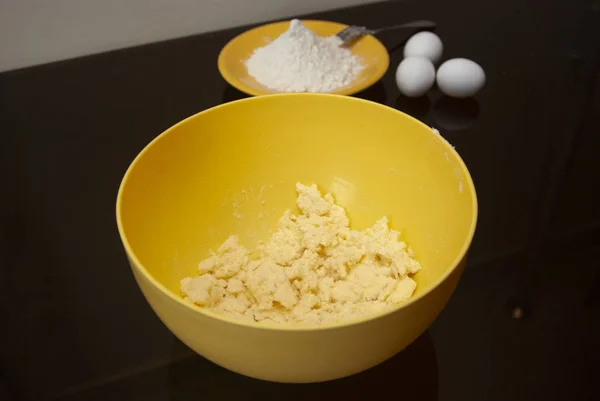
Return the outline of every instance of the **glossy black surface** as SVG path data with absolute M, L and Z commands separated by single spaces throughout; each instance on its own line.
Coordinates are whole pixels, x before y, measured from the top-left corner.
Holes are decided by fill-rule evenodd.
M 151 139 L 176 122 L 203 109 L 245 96 L 225 84 L 215 67 L 219 49 L 243 28 L 207 34 L 0 74 L 1 229 L 0 236 L 0 400 L 235 400 L 268 399 L 314 400 L 339 398 L 361 400 L 374 396 L 426 400 L 599 400 L 596 382 L 600 357 L 600 169 L 597 162 L 600 149 L 600 84 L 598 54 L 600 47 L 600 8 L 597 1 L 536 1 L 416 0 L 395 3 L 385 3 L 318 14 L 318 18 L 376 27 L 416 19 L 433 19 L 445 44 L 445 58 L 470 57 L 486 69 L 488 84 L 474 99 L 458 101 L 444 97 L 435 89 L 422 99 L 407 99 L 395 88 L 394 71 L 401 58 L 402 34 L 382 34 L 381 39 L 392 51 L 391 68 L 382 81 L 359 96 L 398 108 L 439 129 L 463 157 L 473 175 L 480 202 L 480 218 L 469 265 L 453 298 L 432 327 L 409 348 L 377 368 L 340 381 L 311 385 L 287 385 L 262 382 L 235 375 L 195 355 L 178 342 L 153 314 L 134 282 L 119 241 L 114 216 L 114 202 L 120 180 L 131 160 Z

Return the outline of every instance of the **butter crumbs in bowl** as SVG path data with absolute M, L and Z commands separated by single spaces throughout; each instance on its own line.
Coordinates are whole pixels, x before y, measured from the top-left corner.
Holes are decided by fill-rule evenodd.
M 371 227 L 363 231 L 351 230 L 345 210 L 334 203 L 332 195 L 327 194 L 323 197 L 315 185 L 309 186 L 297 183 L 297 205 L 302 213 L 294 215 L 288 210 L 279 221 L 278 229 L 258 251 L 260 256 L 256 259 L 250 259 L 252 252 L 240 245 L 237 235 L 229 237 L 213 255 L 199 263 L 200 276 L 183 278 L 180 290 L 189 301 L 226 315 L 250 321 L 299 324 L 321 324 L 353 320 L 383 311 L 410 298 L 417 284 L 410 276 L 421 269 L 412 252 L 399 238 L 400 232 L 389 229 L 387 217 L 383 217 Z

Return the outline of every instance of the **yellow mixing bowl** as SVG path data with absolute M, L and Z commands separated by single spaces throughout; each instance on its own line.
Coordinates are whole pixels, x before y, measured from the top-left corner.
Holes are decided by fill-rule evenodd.
M 250 98 L 218 106 L 195 115 L 173 126 L 149 144 L 138 156 L 127 171 L 120 188 L 117 201 L 118 228 L 136 280 L 151 306 L 168 328 L 185 344 L 208 359 L 226 368 L 252 377 L 281 382 L 312 382 L 329 380 L 360 372 L 389 358 L 415 340 L 433 321 L 445 305 L 457 285 L 476 225 L 477 205 L 474 187 L 466 167 L 451 145 L 425 125 L 403 113 L 379 104 L 355 98 L 321 94 L 285 94 Z M 353 228 L 364 229 L 385 215 L 414 250 L 423 267 L 415 277 L 418 287 L 413 299 L 389 312 L 351 323 L 319 326 L 287 326 L 249 323 L 225 317 L 184 302 L 179 293 L 179 282 L 183 277 L 197 275 L 197 263 L 231 234 L 238 234 L 245 245 L 254 246 L 258 240 L 264 240 L 286 209 L 295 207 L 295 182 L 316 183 L 324 191 L 331 192 L 339 204 L 347 209 Z

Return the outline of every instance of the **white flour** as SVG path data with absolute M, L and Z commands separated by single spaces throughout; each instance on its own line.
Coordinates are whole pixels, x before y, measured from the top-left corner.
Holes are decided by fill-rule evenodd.
M 289 29 L 275 40 L 264 47 L 258 48 L 246 62 L 248 71 L 259 83 L 279 92 L 330 92 L 350 84 L 359 74 L 363 67 L 357 57 L 348 49 L 340 46 L 342 42 L 337 36 L 321 37 L 312 32 L 298 20 L 294 19 L 290 23 Z

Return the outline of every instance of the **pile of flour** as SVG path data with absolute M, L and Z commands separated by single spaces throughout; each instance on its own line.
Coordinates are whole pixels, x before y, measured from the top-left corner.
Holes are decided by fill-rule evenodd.
M 363 67 L 357 57 L 348 49 L 342 46 L 342 40 L 335 35 L 330 37 L 320 37 L 303 25 L 301 21 L 295 19 L 290 22 L 290 26 L 288 30 L 272 42 L 265 46 L 257 49 L 246 62 L 248 73 L 264 86 L 280 92 L 330 92 L 350 84 L 359 74 Z

